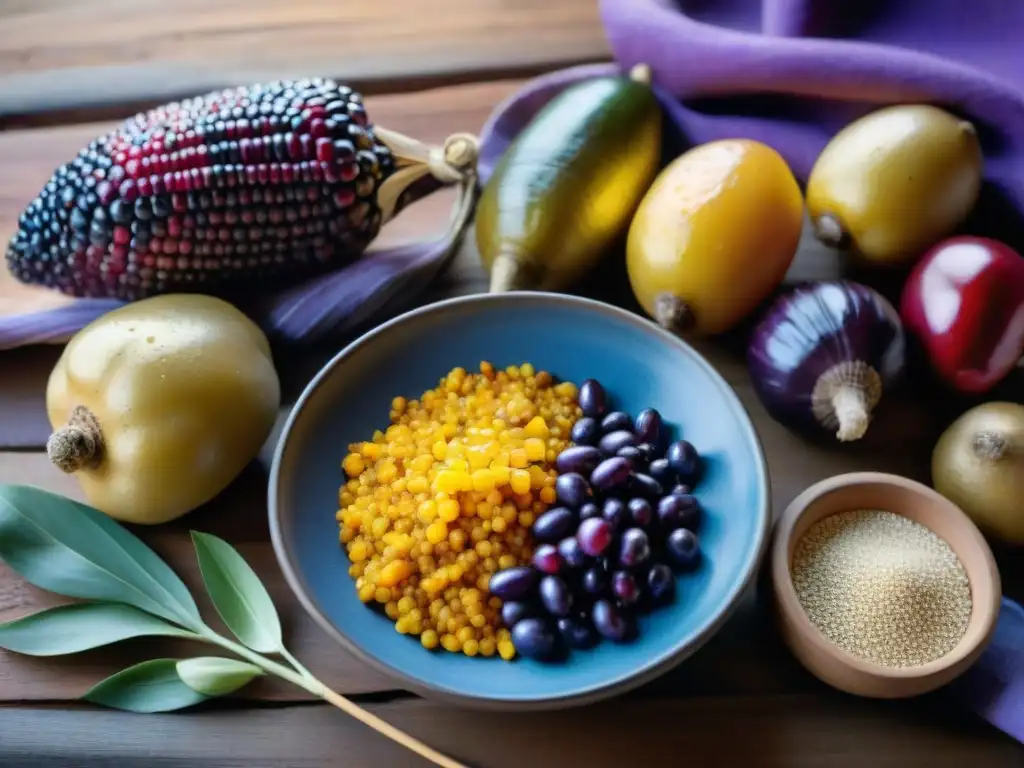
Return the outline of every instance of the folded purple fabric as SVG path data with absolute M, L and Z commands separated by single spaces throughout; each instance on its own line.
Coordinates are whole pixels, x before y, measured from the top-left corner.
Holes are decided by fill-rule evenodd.
M 977 662 L 951 686 L 950 693 L 983 718 L 1024 744 L 1024 607 L 1004 596 L 996 629 L 989 646 Z

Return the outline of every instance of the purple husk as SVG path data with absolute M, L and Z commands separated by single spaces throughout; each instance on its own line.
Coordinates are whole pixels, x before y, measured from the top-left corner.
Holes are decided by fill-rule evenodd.
M 822 422 L 821 410 L 815 411 L 815 393 L 822 392 L 828 378 L 841 375 L 846 385 L 836 383 L 836 387 L 857 389 L 861 377 L 853 374 L 868 372 L 847 364 L 865 366 L 876 373 L 883 391 L 897 382 L 905 367 L 905 335 L 897 312 L 887 300 L 872 288 L 851 281 L 836 280 L 802 284 L 776 299 L 752 334 L 748 349 L 748 365 L 753 386 L 762 403 L 773 418 L 799 431 L 836 433 L 843 426 Z M 829 396 L 829 407 L 837 400 Z M 868 406 L 863 416 L 871 415 Z

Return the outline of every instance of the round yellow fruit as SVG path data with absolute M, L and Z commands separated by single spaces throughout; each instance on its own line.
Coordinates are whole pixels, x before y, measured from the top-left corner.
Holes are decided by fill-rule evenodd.
M 803 202 L 798 184 L 784 159 L 770 146 L 751 140 L 719 140 L 695 147 L 674 160 L 659 174 L 638 208 L 630 227 L 627 243 L 627 270 L 634 294 L 645 311 L 660 324 L 681 334 L 712 335 L 729 330 L 757 307 L 781 283 L 795 255 L 802 228 Z
M 871 263 L 899 265 L 912 261 L 949 233 L 971 212 L 981 189 L 983 158 L 975 127 L 945 111 L 929 105 L 899 105 L 878 110 L 846 126 L 826 145 L 809 175 L 806 193 L 808 211 L 820 241 L 851 252 Z
M 184 515 L 219 494 L 257 454 L 273 428 L 280 403 L 280 386 L 266 337 L 252 321 L 229 303 L 203 295 L 167 295 L 136 302 L 104 315 L 80 331 L 67 345 L 50 376 L 47 389 L 47 413 L 55 431 L 47 445 L 50 460 L 63 471 L 76 474 L 89 504 L 116 519 L 139 524 L 158 524 Z

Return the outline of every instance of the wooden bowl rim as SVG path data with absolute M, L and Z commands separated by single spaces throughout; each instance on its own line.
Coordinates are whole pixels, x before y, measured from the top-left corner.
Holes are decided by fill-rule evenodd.
M 978 528 L 958 506 L 927 485 L 902 476 L 880 472 L 855 472 L 836 475 L 817 482 L 800 493 L 787 507 L 776 524 L 772 542 L 770 566 L 776 605 L 802 639 L 838 664 L 860 675 L 878 680 L 903 680 L 924 679 L 939 675 L 979 653 L 993 635 L 1001 604 L 1001 580 L 992 550 Z M 843 488 L 870 484 L 897 487 L 926 498 L 952 516 L 966 536 L 955 544 L 947 542 L 952 548 L 974 549 L 980 556 L 980 563 L 970 568 L 958 554 L 970 582 L 973 602 L 971 618 L 964 635 L 955 647 L 942 657 L 923 664 L 909 667 L 889 667 L 861 659 L 842 649 L 826 637 L 811 621 L 802 607 L 792 582 L 789 560 L 789 549 L 794 529 L 799 521 L 821 498 Z M 988 600 L 977 600 L 979 591 L 987 594 Z

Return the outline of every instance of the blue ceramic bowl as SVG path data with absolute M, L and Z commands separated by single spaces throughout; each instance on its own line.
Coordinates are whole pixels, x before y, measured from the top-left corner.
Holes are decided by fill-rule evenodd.
M 686 344 L 639 316 L 598 302 L 557 294 L 523 292 L 479 295 L 445 301 L 412 311 L 377 328 L 343 350 L 310 383 L 289 418 L 274 458 L 269 489 L 270 524 L 275 550 L 288 582 L 307 611 L 341 645 L 409 690 L 479 707 L 514 709 L 569 706 L 617 694 L 653 679 L 694 652 L 720 628 L 754 577 L 766 547 L 770 525 L 769 482 L 758 437 L 737 396 L 706 360 Z M 620 409 L 635 413 L 645 407 L 654 407 L 705 456 L 706 473 L 696 492 L 706 512 L 700 535 L 705 560 L 697 572 L 680 576 L 676 602 L 641 619 L 639 638 L 631 644 L 602 643 L 591 651 L 574 651 L 565 662 L 545 663 L 519 658 L 513 662 L 424 650 L 416 639 L 396 633 L 391 621 L 358 601 L 335 519 L 339 486 L 345 481 L 340 465 L 349 443 L 362 440 L 386 425 L 393 396 L 417 397 L 454 366 L 476 371 L 482 359 L 502 367 L 527 361 L 563 380 L 599 379 Z

